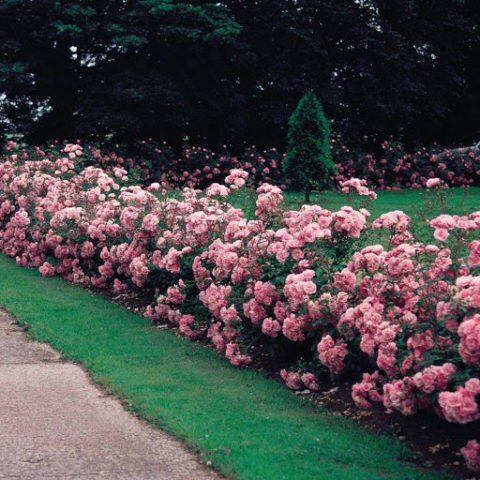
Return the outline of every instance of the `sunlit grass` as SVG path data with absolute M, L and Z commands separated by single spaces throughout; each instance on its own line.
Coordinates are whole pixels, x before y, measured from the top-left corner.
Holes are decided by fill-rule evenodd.
M 411 217 L 415 224 L 423 220 L 424 216 L 431 218 L 441 213 L 459 214 L 464 212 L 470 213 L 480 208 L 480 187 L 471 187 L 467 188 L 453 188 L 447 189 L 442 192 L 445 196 L 446 208 L 445 213 L 438 201 L 438 195 L 435 191 L 422 189 L 418 190 L 378 191 L 378 198 L 367 205 L 373 218 L 389 211 L 402 210 Z M 362 197 L 356 196 L 348 196 L 338 191 L 312 192 L 310 203 L 319 205 L 325 209 L 336 210 L 346 205 L 358 206 L 362 203 Z M 253 217 L 255 196 L 252 192 L 243 191 L 233 193 L 229 198 L 230 202 L 237 208 L 242 208 L 249 217 Z M 285 192 L 284 209 L 299 209 L 304 203 L 304 195 L 299 192 Z
M 480 187 L 471 187 L 469 188 L 454 188 L 446 189 L 440 192 L 426 189 L 416 190 L 386 191 L 377 191 L 378 197 L 375 201 L 369 201 L 363 197 L 355 196 L 347 196 L 338 191 L 312 192 L 310 203 L 319 205 L 324 208 L 334 211 L 346 205 L 350 205 L 355 208 L 364 207 L 370 212 L 369 222 L 377 218 L 382 214 L 399 209 L 411 217 L 411 229 L 417 239 L 428 242 L 432 239 L 433 229 L 426 224 L 426 219 L 431 219 L 443 213 L 454 214 L 458 215 L 471 213 L 480 209 Z M 248 219 L 254 218 L 256 196 L 254 191 L 241 190 L 232 194 L 229 198 L 230 203 L 235 207 L 243 210 Z M 282 208 L 286 210 L 293 209 L 299 209 L 304 203 L 304 195 L 299 192 L 286 192 Z M 385 243 L 386 233 L 372 231 L 362 239 L 364 243 L 380 242 Z

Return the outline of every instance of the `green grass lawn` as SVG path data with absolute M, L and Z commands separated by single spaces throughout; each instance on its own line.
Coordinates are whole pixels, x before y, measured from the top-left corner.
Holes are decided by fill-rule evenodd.
M 411 217 L 411 230 L 417 239 L 426 242 L 432 240 L 433 229 L 428 226 L 425 221 L 443 213 L 454 214 L 467 214 L 480 209 L 480 187 L 471 187 L 466 189 L 460 188 L 450 188 L 442 191 L 443 199 L 440 199 L 437 192 L 424 189 L 418 190 L 384 191 L 377 192 L 378 198 L 365 206 L 371 215 L 368 221 L 372 221 L 382 214 L 390 211 L 401 210 Z M 319 205 L 324 208 L 334 211 L 346 205 L 350 205 L 355 208 L 364 207 L 365 198 L 357 196 L 348 197 L 338 191 L 312 192 L 310 203 Z M 252 191 L 241 190 L 233 193 L 229 198 L 232 205 L 243 210 L 248 218 L 254 218 L 256 194 Z M 304 204 L 304 194 L 297 192 L 286 192 L 283 209 L 298 209 Z M 364 237 L 361 244 L 386 243 L 386 232 L 371 231 Z
M 422 221 L 424 215 L 431 218 L 441 213 L 459 214 L 463 212 L 470 213 L 480 208 L 480 187 L 471 187 L 467 189 L 459 188 L 451 188 L 443 191 L 446 197 L 446 212 L 442 209 L 435 192 L 423 189 L 419 190 L 377 191 L 378 198 L 369 204 L 368 209 L 371 214 L 371 218 L 375 218 L 386 212 L 396 210 L 402 210 L 411 217 L 414 223 Z M 337 191 L 312 192 L 310 203 L 319 205 L 326 209 L 337 210 L 345 205 L 350 205 L 349 198 Z M 244 191 L 234 192 L 229 199 L 235 207 L 242 208 L 251 218 L 255 209 L 254 203 L 255 195 L 245 195 Z M 284 209 L 299 209 L 304 202 L 304 194 L 297 192 L 286 192 L 284 205 Z M 358 206 L 362 197 L 352 197 L 354 206 Z
M 256 480 L 305 479 L 373 480 L 378 479 L 405 480 L 450 478 L 444 474 L 423 470 L 405 462 L 410 456 L 409 451 L 392 438 L 363 431 L 352 422 L 324 411 L 291 393 L 282 385 L 250 370 L 236 369 L 210 349 L 176 336 L 171 331 L 155 329 L 148 321 L 85 290 L 56 278 L 42 278 L 35 270 L 20 268 L 10 259 L 0 255 L 0 304 L 13 314 L 34 338 L 49 342 L 68 358 L 82 363 L 90 372 L 95 381 L 120 397 L 128 407 L 152 423 L 182 439 L 218 470 L 235 478 Z

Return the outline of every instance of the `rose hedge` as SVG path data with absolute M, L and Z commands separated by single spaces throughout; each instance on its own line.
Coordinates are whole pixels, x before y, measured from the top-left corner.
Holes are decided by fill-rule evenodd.
M 126 168 L 130 178 L 140 185 L 155 182 L 167 184 L 173 188 L 180 189 L 186 186 L 193 188 L 205 188 L 212 183 L 221 182 L 232 168 L 239 168 L 248 172 L 250 180 L 256 186 L 266 183 L 283 186 L 289 183 L 282 175 L 282 164 L 285 154 L 273 148 L 260 150 L 253 146 L 247 148 L 239 155 L 231 155 L 225 145 L 217 153 L 209 149 L 192 146 L 185 146 L 178 157 L 166 143 L 159 144 L 151 139 L 137 143 L 135 157 L 119 153 L 126 150 L 119 145 L 106 152 L 91 145 L 86 145 L 83 150 L 83 155 L 77 158 L 76 167 L 77 172 L 88 166 L 96 166 L 106 170 L 116 167 Z M 378 190 L 396 190 L 404 188 L 425 188 L 430 179 L 437 178 L 449 186 L 459 186 L 480 185 L 480 151 L 474 148 L 447 149 L 434 145 L 428 149 L 424 147 L 409 152 L 401 142 L 389 140 L 382 143 L 377 154 L 370 154 L 358 149 L 350 149 L 333 138 L 331 146 L 332 154 L 339 174 L 334 179 L 337 183 L 352 178 L 362 178 Z M 20 154 L 29 156 L 46 153 L 38 149 L 24 149 Z M 54 144 L 49 146 L 54 154 L 61 155 L 61 145 Z M 14 143 L 10 141 L 6 148 L 11 149 Z
M 451 150 L 434 145 L 428 149 L 424 147 L 408 152 L 401 142 L 390 140 L 382 143 L 377 154 L 369 154 L 361 150 L 352 150 L 334 139 L 331 145 L 332 155 L 338 171 L 336 182 L 343 181 L 353 178 L 362 178 L 377 189 L 424 188 L 430 179 L 438 178 L 450 186 L 480 185 L 480 151 L 470 148 Z M 248 172 L 251 180 L 256 186 L 266 183 L 277 185 L 289 184 L 282 174 L 282 164 L 285 154 L 273 148 L 260 150 L 253 146 L 246 149 L 239 155 L 231 155 L 225 145 L 218 154 L 206 148 L 194 147 L 185 147 L 178 158 L 166 144 L 157 145 L 154 141 L 146 141 L 141 144 L 139 158 L 124 158 L 115 153 L 102 155 L 99 149 L 95 150 L 96 154 L 95 163 L 101 162 L 111 166 L 120 158 L 123 166 L 129 164 L 141 172 L 136 178 L 152 181 L 165 181 L 177 189 L 186 186 L 197 188 L 203 188 L 214 182 L 221 182 L 231 168 L 240 168 Z
M 226 201 L 232 190 L 243 189 L 248 175 L 243 169 L 232 169 L 225 180 L 228 186 L 213 183 L 203 193 L 186 187 L 180 199 L 160 195 L 158 183 L 145 188 L 130 184 L 126 171 L 115 161 L 105 170 L 87 165 L 80 145 L 67 145 L 59 156 L 38 150 L 17 152 L 12 149 L 0 162 L 0 249 L 22 265 L 37 267 L 44 276 L 59 275 L 72 282 L 111 289 L 119 293 L 138 288 L 156 292 L 156 301 L 145 312 L 148 317 L 168 322 L 186 337 L 206 339 L 235 366 L 252 362 L 252 346 L 259 346 L 290 364 L 280 372 L 288 388 L 318 390 L 320 377 L 327 372 L 357 379 L 352 388 L 352 398 L 359 408 L 370 408 L 373 403 L 382 403 L 388 409 L 411 415 L 421 410 L 432 410 L 447 421 L 461 423 L 480 421 L 480 240 L 475 238 L 480 222 L 480 211 L 467 216 L 442 215 L 430 221 L 434 240 L 426 245 L 411 237 L 408 216 L 399 211 L 387 213 L 370 222 L 367 209 L 346 207 L 334 212 L 309 204 L 299 210 L 285 211 L 281 208 L 283 197 L 281 188 L 266 183 L 257 188 L 256 218 L 249 221 Z M 375 196 L 364 180 L 350 179 L 339 184 L 342 191 L 373 200 Z M 480 468 L 480 445 L 474 438 L 461 450 L 470 469 Z M 361 246 L 377 228 L 389 232 L 389 245 Z M 440 188 L 442 181 L 432 178 L 429 187 Z
M 424 188 L 430 178 L 438 178 L 450 186 L 480 185 L 480 152 L 472 148 L 451 150 L 434 145 L 428 149 L 423 147 L 409 152 L 402 143 L 394 140 L 389 140 L 382 143 L 377 154 L 373 155 L 360 150 L 352 150 L 333 138 L 331 146 L 332 155 L 338 171 L 337 182 L 355 178 L 362 178 L 377 189 Z M 214 182 L 221 182 L 231 168 L 240 168 L 248 172 L 251 179 L 256 186 L 266 183 L 277 185 L 289 184 L 282 174 L 282 164 L 285 154 L 273 148 L 262 150 L 250 146 L 239 156 L 229 154 L 225 145 L 219 153 L 200 147 L 185 147 L 178 159 L 166 144 L 158 145 L 152 141 L 146 141 L 141 144 L 143 151 L 141 157 L 148 160 L 135 160 L 134 164 L 141 164 L 145 175 L 151 181 L 163 180 L 178 188 L 186 186 L 203 188 Z M 117 158 L 115 153 L 105 155 L 106 159 Z

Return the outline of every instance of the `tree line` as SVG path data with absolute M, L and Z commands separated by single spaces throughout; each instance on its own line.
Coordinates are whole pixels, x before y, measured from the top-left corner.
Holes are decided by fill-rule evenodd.
M 479 58 L 480 48 L 479 34 L 480 4 L 477 0 L 227 0 L 221 1 L 131 0 L 0 0 L 0 124 L 3 132 L 22 132 L 30 142 L 40 143 L 53 138 L 61 139 L 86 138 L 126 143 L 142 138 L 165 140 L 174 146 L 186 141 L 214 147 L 226 143 L 236 147 L 246 144 L 285 146 L 287 122 L 304 92 L 311 89 L 322 103 L 334 133 L 353 145 L 373 144 L 394 134 L 409 144 L 437 142 L 449 144 L 470 142 L 479 138 L 480 86 Z

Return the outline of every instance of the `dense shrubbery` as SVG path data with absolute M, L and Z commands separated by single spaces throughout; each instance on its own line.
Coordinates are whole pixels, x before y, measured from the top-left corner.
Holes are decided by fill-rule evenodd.
M 380 153 L 375 155 L 367 154 L 363 152 L 351 151 L 346 147 L 336 142 L 332 145 L 335 160 L 340 173 L 338 180 L 348 179 L 354 176 L 366 180 L 377 189 L 381 189 L 425 188 L 428 180 L 432 178 L 438 178 L 450 186 L 457 186 L 480 185 L 480 151 L 473 148 L 455 149 L 447 149 L 434 145 L 430 148 L 423 147 L 409 152 L 401 142 L 390 140 L 382 143 Z
M 121 146 L 105 151 L 90 145 L 85 145 L 76 165 L 77 171 L 89 165 L 107 168 L 118 166 L 126 169 L 131 179 L 144 184 L 155 182 L 167 184 L 172 188 L 180 189 L 186 186 L 194 188 L 204 188 L 212 183 L 221 182 L 232 168 L 240 168 L 248 172 L 250 180 L 256 186 L 266 183 L 282 186 L 289 183 L 282 173 L 282 166 L 285 155 L 274 148 L 262 151 L 253 146 L 246 148 L 240 155 L 232 155 L 225 146 L 217 153 L 205 148 L 184 146 L 180 155 L 175 155 L 174 151 L 166 144 L 158 144 L 150 140 L 139 142 L 135 150 L 135 155 L 125 153 Z M 445 149 L 435 145 L 428 149 L 424 147 L 411 152 L 407 151 L 402 143 L 391 140 L 382 143 L 379 154 L 372 155 L 362 151 L 352 150 L 334 139 L 331 144 L 332 155 L 338 171 L 337 175 L 331 178 L 334 184 L 353 178 L 361 178 L 367 180 L 368 184 L 379 190 L 394 190 L 404 188 L 425 188 L 429 179 L 439 177 L 446 185 L 455 186 L 480 185 L 480 152 L 472 148 L 456 150 Z M 54 145 L 50 147 L 54 153 L 60 146 Z M 25 154 L 32 155 L 31 149 L 27 149 Z
M 261 151 L 254 146 L 247 147 L 239 156 L 229 154 L 228 147 L 224 146 L 218 153 L 206 148 L 191 146 L 183 146 L 180 156 L 175 155 L 173 149 L 165 143 L 158 144 L 150 140 L 137 143 L 135 150 L 135 155 L 121 153 L 124 149 L 119 145 L 106 151 L 89 145 L 85 146 L 81 162 L 81 167 L 90 165 L 106 168 L 117 166 L 127 169 L 130 178 L 144 184 L 158 182 L 175 189 L 180 189 L 184 187 L 197 188 L 204 188 L 215 182 L 222 181 L 232 168 L 240 168 L 248 172 L 249 177 L 254 184 L 259 185 L 266 182 L 278 185 L 284 182 L 281 170 L 284 154 L 273 148 Z M 54 152 L 59 146 L 53 146 Z
M 427 245 L 414 240 L 409 230 L 409 219 L 403 212 L 389 212 L 370 223 L 367 209 L 346 207 L 334 212 L 313 205 L 289 212 L 281 209 L 282 189 L 266 183 L 257 188 L 255 220 L 246 221 L 243 212 L 227 203 L 229 193 L 244 187 L 248 175 L 243 169 L 233 169 L 225 179 L 228 186 L 212 183 L 203 193 L 186 187 L 180 200 L 161 194 L 158 182 L 144 188 L 129 184 L 126 170 L 118 165 L 130 166 L 130 161 L 110 156 L 100 159 L 100 153 L 92 150 L 90 154 L 106 166 L 106 170 L 84 164 L 91 161 L 79 145 L 67 145 L 60 154 L 46 154 L 38 149 L 16 152 L 13 143 L 0 164 L 0 249 L 22 265 L 37 267 L 44 276 L 57 275 L 76 283 L 114 290 L 119 293 L 140 287 L 156 294 L 156 302 L 145 311 L 147 316 L 173 324 L 184 336 L 208 340 L 236 366 L 251 363 L 251 346 L 260 345 L 273 355 L 288 360 L 290 367 L 280 372 L 288 388 L 317 390 L 320 377 L 328 372 L 357 379 L 351 394 L 359 408 L 368 408 L 377 401 L 408 416 L 426 408 L 451 422 L 466 423 L 480 420 L 480 241 L 474 237 L 480 226 L 480 212 L 465 217 L 442 215 L 430 221 L 435 239 Z M 376 245 L 360 248 L 360 241 L 374 229 L 388 230 L 391 239 L 388 247 Z M 351 179 L 340 184 L 343 192 L 355 192 L 372 201 L 376 196 L 363 180 Z M 462 451 L 470 468 L 479 469 L 480 445 L 473 439 Z M 441 189 L 441 180 L 431 178 L 428 187 Z

